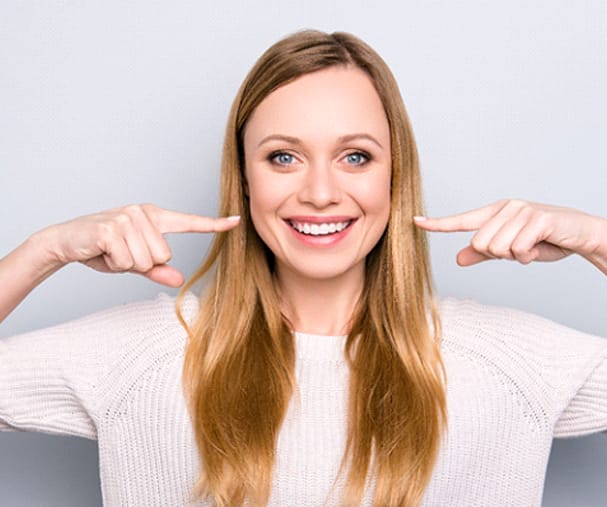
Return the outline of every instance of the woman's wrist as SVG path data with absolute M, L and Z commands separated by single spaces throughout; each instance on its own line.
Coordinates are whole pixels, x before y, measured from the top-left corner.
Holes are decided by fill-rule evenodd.
M 600 217 L 592 217 L 595 219 L 595 223 L 587 252 L 582 252 L 581 255 L 586 259 L 593 264 L 607 276 L 607 219 Z
M 29 275 L 38 283 L 60 269 L 68 263 L 62 259 L 58 249 L 57 236 L 55 229 L 56 225 L 41 230 L 31 235 L 18 249 L 23 262 L 29 267 Z
M 3 289 L 0 293 L 0 322 L 38 285 L 64 265 L 56 256 L 51 246 L 52 242 L 52 232 L 46 231 L 41 231 L 32 235 L 0 261 L 0 285 Z

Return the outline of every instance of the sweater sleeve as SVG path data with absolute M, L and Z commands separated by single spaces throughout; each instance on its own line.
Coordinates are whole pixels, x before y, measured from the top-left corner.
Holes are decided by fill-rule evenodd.
M 516 310 L 511 310 L 513 331 L 522 360 L 527 360 L 531 368 L 537 370 L 538 382 L 544 386 L 546 397 L 546 409 L 550 420 L 554 421 L 553 436 L 559 438 L 579 436 L 607 430 L 607 339 L 582 332 L 541 317 Z
M 607 359 L 601 354 L 596 360 L 598 364 L 578 388 L 557 421 L 554 431 L 555 438 L 562 438 L 580 436 L 598 432 L 607 432 Z
M 447 340 L 450 345 L 481 359 L 484 364 L 498 370 L 513 392 L 526 403 L 535 407 L 535 416 L 548 424 L 554 437 L 574 437 L 607 430 L 607 339 L 581 332 L 536 315 L 513 309 L 481 305 L 473 301 L 459 301 L 448 299 L 442 305 Z
M 541 333 L 548 341 L 548 349 L 543 357 L 547 357 L 545 377 L 555 388 L 554 395 L 556 415 L 553 433 L 554 438 L 565 438 L 586 435 L 607 430 L 607 339 L 581 332 L 535 316 L 534 320 L 542 329 Z
M 71 435 L 92 439 L 97 439 L 97 423 L 99 416 L 99 393 L 107 393 L 112 382 L 111 371 L 112 362 L 122 356 L 152 333 L 155 327 L 161 329 L 168 316 L 175 321 L 174 299 L 162 294 L 156 300 L 126 304 L 93 314 L 64 324 L 11 337 L 0 338 L 0 431 L 35 431 L 53 434 Z

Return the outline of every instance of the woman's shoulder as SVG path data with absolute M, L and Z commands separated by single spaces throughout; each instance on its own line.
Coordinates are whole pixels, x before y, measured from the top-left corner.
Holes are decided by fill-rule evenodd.
M 458 299 L 449 297 L 439 301 L 438 306 L 443 328 L 443 337 L 446 342 L 479 344 L 479 337 L 491 344 L 505 343 L 511 346 L 523 346 L 531 352 L 535 346 L 543 349 L 548 346 L 555 351 L 563 347 L 568 348 L 574 344 L 581 348 L 601 349 L 607 346 L 607 341 L 603 338 L 579 331 L 548 318 L 520 309 L 503 306 L 487 305 L 471 299 Z
M 116 326 L 122 329 L 150 329 L 177 324 L 181 326 L 177 314 L 178 307 L 183 317 L 187 323 L 191 323 L 196 317 L 198 310 L 198 297 L 191 292 L 186 293 L 178 306 L 178 298 L 163 292 L 158 294 L 154 298 L 123 303 L 88 315 L 75 320 L 69 323 L 70 326 L 86 325 L 95 322 L 108 326 Z
M 127 351 L 136 349 L 147 350 L 151 348 L 183 347 L 187 334 L 177 315 L 177 298 L 161 292 L 153 299 L 123 303 L 53 326 L 24 333 L 19 335 L 2 338 L 1 343 L 3 350 L 34 350 L 46 355 L 66 354 L 77 362 L 77 357 L 87 357 L 92 354 L 99 358 L 108 360 L 118 354 L 123 354 Z M 182 300 L 180 307 L 183 317 L 188 324 L 194 320 L 198 312 L 198 299 L 193 293 L 187 293 Z
M 575 378 L 584 379 L 607 355 L 607 339 L 576 330 L 547 318 L 514 308 L 486 305 L 473 300 L 462 300 L 447 298 L 439 302 L 442 327 L 442 347 L 445 354 L 458 364 L 462 362 L 469 364 L 475 363 L 484 367 L 500 371 L 509 375 L 523 375 L 528 379 L 533 378 L 540 379 L 554 386 L 569 383 Z
M 177 297 L 163 292 L 158 294 L 154 298 L 129 302 L 114 306 L 83 318 L 84 320 L 92 318 L 114 322 L 129 326 L 138 326 L 144 323 L 160 326 L 179 323 L 178 310 L 189 325 L 197 316 L 199 305 L 198 296 L 191 292 L 187 292 L 179 302 Z
M 0 429 L 21 428 L 47 431 L 52 433 L 71 434 L 93 438 L 97 436 L 94 422 L 119 410 L 125 400 L 132 400 L 136 393 L 158 389 L 159 383 L 150 379 L 177 371 L 188 335 L 177 316 L 176 298 L 163 293 L 153 299 L 117 305 L 58 325 L 0 339 Z M 198 301 L 194 294 L 187 294 L 182 300 L 181 309 L 184 318 L 189 324 L 197 315 Z
M 89 326 L 92 321 L 97 321 L 105 328 L 107 333 L 117 341 L 116 345 L 134 345 L 141 342 L 149 346 L 155 343 L 162 347 L 167 346 L 183 346 L 187 333 L 178 316 L 178 311 L 188 325 L 193 323 L 198 313 L 199 304 L 197 296 L 188 291 L 180 301 L 174 296 L 164 293 L 160 293 L 152 299 L 130 302 L 107 309 L 83 318 L 80 322 L 85 326 Z M 76 321 L 71 325 L 78 325 L 80 321 Z

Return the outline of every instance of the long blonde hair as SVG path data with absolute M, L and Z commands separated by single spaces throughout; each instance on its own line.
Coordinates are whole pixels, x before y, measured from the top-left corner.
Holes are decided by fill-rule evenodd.
M 193 491 L 193 498 L 211 497 L 217 506 L 266 505 L 269 500 L 278 434 L 296 385 L 294 373 L 295 349 L 293 332 L 281 311 L 272 277 L 273 257 L 256 232 L 251 222 L 243 180 L 244 163 L 243 136 L 248 118 L 264 98 L 279 87 L 303 75 L 336 65 L 360 67 L 370 77 L 384 106 L 390 127 L 392 156 L 391 211 L 386 231 L 366 259 L 365 287 L 354 313 L 344 352 L 350 371 L 348 426 L 345 451 L 339 474 L 348 470 L 342 500 L 345 505 L 359 505 L 369 472 L 377 478 L 373 504 L 377 506 L 417 506 L 431 477 L 446 422 L 445 373 L 440 354 L 440 323 L 432 293 L 430 267 L 425 234 L 411 223 L 414 215 L 422 214 L 421 186 L 415 140 L 395 78 L 382 58 L 364 42 L 348 33 L 305 30 L 288 36 L 270 47 L 258 60 L 241 85 L 229 115 L 222 157 L 220 215 L 241 215 L 241 221 L 237 229 L 216 236 L 205 261 L 180 292 L 178 308 L 185 293 L 207 273 L 210 279 L 201 297 L 200 313 L 190 329 L 183 369 L 183 384 L 202 465 L 202 473 Z

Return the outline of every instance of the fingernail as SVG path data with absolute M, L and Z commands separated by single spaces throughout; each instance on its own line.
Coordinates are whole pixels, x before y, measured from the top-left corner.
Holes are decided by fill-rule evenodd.
M 415 216 L 412 218 L 416 221 L 423 221 L 427 219 L 425 216 Z
M 226 217 L 226 219 L 232 221 L 236 221 L 240 220 L 241 217 L 238 215 L 234 215 L 236 216 L 230 216 Z

